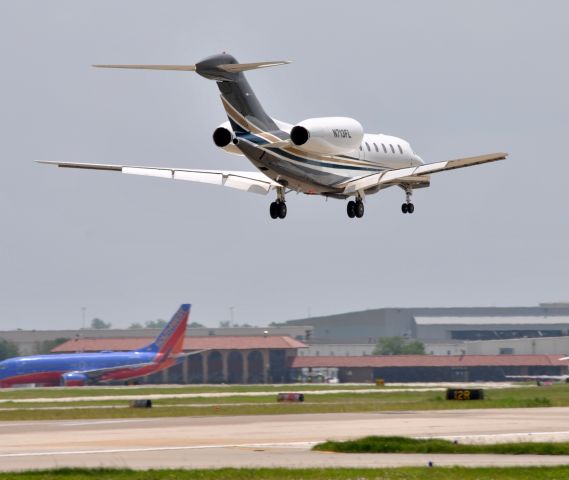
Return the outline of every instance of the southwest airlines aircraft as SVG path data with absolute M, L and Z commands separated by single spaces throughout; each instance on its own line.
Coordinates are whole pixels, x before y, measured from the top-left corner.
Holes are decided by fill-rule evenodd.
M 127 380 L 154 373 L 175 365 L 178 358 L 186 356 L 183 352 L 183 344 L 190 308 L 190 304 L 183 304 L 153 343 L 135 351 L 39 355 L 13 358 L 0 362 L 0 387 L 8 387 L 18 384 L 26 384 L 33 383 L 48 386 L 60 385 L 65 386 L 75 386 L 121 380 Z
M 387 187 L 398 186 L 405 192 L 406 200 L 401 206 L 402 213 L 414 213 L 414 206 L 411 199 L 413 189 L 430 186 L 430 174 L 505 159 L 507 153 L 495 153 L 427 164 L 414 152 L 408 142 L 400 138 L 382 134 L 365 134 L 361 124 L 355 119 L 343 117 L 310 118 L 293 125 L 272 118 L 264 110 L 244 76 L 245 71 L 290 63 L 285 61 L 240 63 L 232 56 L 225 53 L 209 57 L 194 65 L 94 65 L 97 67 L 160 70 L 191 71 L 216 82 L 221 94 L 221 101 L 229 119 L 213 131 L 213 140 L 216 146 L 230 153 L 245 156 L 258 171 L 231 171 L 81 163 L 41 161 L 61 167 L 114 171 L 123 173 L 214 184 L 266 195 L 272 190 L 276 193 L 276 200 L 270 204 L 270 214 L 273 219 L 286 217 L 287 211 L 285 194 L 292 192 L 342 199 L 351 199 L 347 203 L 347 214 L 351 218 L 364 216 L 364 198 Z

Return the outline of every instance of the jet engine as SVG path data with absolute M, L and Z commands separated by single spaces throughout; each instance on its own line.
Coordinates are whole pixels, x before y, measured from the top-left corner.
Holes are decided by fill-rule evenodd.
M 231 128 L 229 120 L 222 124 L 215 129 L 212 136 L 214 143 L 217 147 L 221 148 L 226 151 L 233 154 L 242 155 L 241 151 L 233 144 L 233 140 L 235 136 Z
M 362 125 L 357 121 L 353 119 L 345 117 L 322 117 L 320 118 L 313 118 L 305 120 L 296 125 L 291 129 L 290 138 L 293 144 L 302 150 L 313 153 L 328 154 L 339 154 L 351 152 L 358 149 L 362 142 L 364 133 Z
M 87 376 L 81 373 L 77 372 L 68 372 L 63 374 L 61 382 L 62 386 L 82 386 L 86 385 L 88 380 Z

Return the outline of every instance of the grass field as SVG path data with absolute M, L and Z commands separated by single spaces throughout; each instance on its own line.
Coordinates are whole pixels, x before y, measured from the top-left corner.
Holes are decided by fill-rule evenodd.
M 291 384 L 287 385 L 201 385 L 159 386 L 127 386 L 105 387 L 65 387 L 31 388 L 0 390 L 0 399 L 30 399 L 39 397 L 46 398 L 51 398 L 120 395 L 135 395 L 201 393 L 250 392 L 279 392 L 291 389 L 295 391 L 318 390 L 363 390 L 376 388 L 371 384 Z M 399 388 L 394 386 L 386 386 L 380 388 L 389 390 Z M 429 387 L 416 387 L 420 389 Z
M 569 478 L 569 466 L 551 467 L 487 468 L 435 467 L 374 469 L 237 469 L 134 471 L 130 470 L 86 469 L 63 469 L 44 471 L 0 474 L 0 480 L 108 480 L 213 480 L 224 479 L 231 480 L 272 479 L 287 480 L 292 479 L 315 480 L 370 480 L 374 479 L 389 480 L 498 480 L 560 480 Z
M 520 455 L 569 455 L 569 442 L 557 442 L 538 443 L 540 442 L 485 444 L 463 444 L 440 439 L 417 439 L 405 437 L 389 436 L 371 436 L 359 439 L 346 441 L 327 441 L 314 446 L 313 450 L 343 453 L 416 453 L 439 454 L 497 454 Z
M 444 397 L 444 392 L 416 390 L 407 392 L 380 388 L 371 393 L 353 393 L 347 392 L 312 395 L 306 390 L 318 387 L 319 392 L 325 389 L 338 390 L 337 386 L 293 386 L 274 387 L 262 386 L 188 387 L 159 389 L 155 388 L 93 389 L 35 389 L 0 392 L 0 400 L 6 400 L 0 404 L 0 420 L 85 419 L 221 415 L 285 414 L 292 413 L 330 413 L 417 410 L 463 409 L 472 408 L 505 408 L 569 406 L 569 384 L 560 384 L 547 387 L 528 386 L 511 388 L 485 389 L 486 399 L 479 401 L 447 401 Z M 152 409 L 128 409 L 128 400 L 119 398 L 126 394 L 141 398 L 151 394 L 189 394 L 214 393 L 218 391 L 225 393 L 234 392 L 252 392 L 252 396 L 204 397 L 168 398 L 154 400 Z M 305 403 L 276 403 L 276 392 L 289 390 L 305 392 Z M 96 393 L 89 401 L 72 400 L 74 395 L 90 396 L 92 391 Z M 46 400 L 40 402 L 28 403 L 22 402 L 35 396 Z M 111 400 L 96 400 L 103 395 L 115 395 L 120 397 Z M 57 398 L 66 398 L 73 401 L 57 402 Z M 275 391 L 269 395 L 260 392 Z M 361 388 L 371 388 L 367 385 Z

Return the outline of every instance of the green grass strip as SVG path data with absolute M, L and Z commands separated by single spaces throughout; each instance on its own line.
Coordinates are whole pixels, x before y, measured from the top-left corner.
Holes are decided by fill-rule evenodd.
M 463 444 L 441 439 L 418 439 L 394 436 L 370 436 L 359 439 L 346 441 L 329 441 L 315 445 L 312 450 L 345 453 L 404 453 L 437 454 L 483 454 L 538 455 L 569 455 L 569 442 L 538 442 L 483 444 Z
M 232 480 L 271 479 L 286 480 L 292 479 L 315 480 L 416 480 L 479 480 L 483 479 L 500 480 L 557 480 L 569 478 L 569 466 L 547 467 L 470 468 L 456 467 L 439 467 L 429 468 L 425 467 L 373 469 L 367 468 L 297 469 L 273 468 L 244 469 L 178 470 L 162 470 L 136 471 L 124 469 L 62 469 L 35 471 L 16 473 L 0 473 L 0 480 L 159 480 L 212 480 L 223 479 Z

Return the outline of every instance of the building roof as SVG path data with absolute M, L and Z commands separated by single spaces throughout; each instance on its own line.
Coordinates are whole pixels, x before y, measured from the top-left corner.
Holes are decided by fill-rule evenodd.
M 539 325 L 569 325 L 569 316 L 466 316 L 462 317 L 454 316 L 438 316 L 434 317 L 422 316 L 414 316 L 416 325 L 471 325 L 475 326 L 482 325 Z
M 568 361 L 560 359 L 560 355 L 458 355 L 454 356 L 440 355 L 387 355 L 385 356 L 342 356 L 294 357 L 291 364 L 292 368 L 358 368 L 413 367 L 464 367 L 487 366 L 559 366 L 568 365 Z
M 206 337 L 185 337 L 184 342 L 184 351 L 203 350 L 238 350 L 261 349 L 289 349 L 306 348 L 305 344 L 288 336 L 210 336 Z M 126 351 L 135 350 L 146 346 L 149 342 L 149 338 L 79 338 L 81 339 L 70 340 L 54 348 L 51 352 L 58 353 L 80 352 L 115 351 Z

